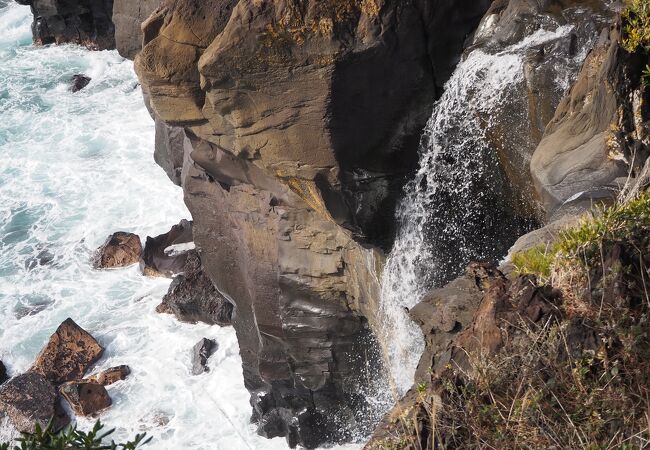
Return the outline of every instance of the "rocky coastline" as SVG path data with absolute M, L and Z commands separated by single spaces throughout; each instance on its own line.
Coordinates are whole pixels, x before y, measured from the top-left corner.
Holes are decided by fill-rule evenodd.
M 172 182 L 182 187 L 192 217 L 142 245 L 139 237 L 122 232 L 110 236 L 92 262 L 98 270 L 139 264 L 144 275 L 175 278 L 157 312 L 174 314 L 178 320 L 235 327 L 254 421 L 263 437 L 286 437 L 289 447 L 314 448 L 375 433 L 367 448 L 434 448 L 435 436 L 418 434 L 434 427 L 423 405 L 422 384 L 433 399 L 436 376 L 447 373 L 451 364 L 467 367 L 463 355 L 477 349 L 494 355 L 506 347 L 501 324 L 521 315 L 534 324 L 550 318 L 556 309 L 553 285 L 541 287 L 514 268 L 512 255 L 556 241 L 559 230 L 591 210 L 595 203 L 609 204 L 648 188 L 648 91 L 639 76 L 648 57 L 622 48 L 621 6 L 607 0 L 532 3 L 522 0 L 312 0 L 279 2 L 242 0 L 83 0 L 70 5 L 46 0 L 17 1 L 32 8 L 35 44 L 76 43 L 94 49 L 116 49 L 125 58 L 133 59 L 146 105 L 156 125 L 154 158 Z M 535 223 L 539 229 L 521 236 L 497 232 L 495 246 L 512 249 L 502 265 L 472 262 L 464 273 L 450 273 L 449 282 L 432 290 L 408 313 L 421 328 L 426 345 L 411 391 L 378 424 L 364 395 L 373 384 L 386 383 L 380 318 L 381 268 L 392 247 L 398 227 L 395 215 L 405 185 L 416 174 L 423 130 L 457 64 L 474 52 L 497 54 L 539 33 L 567 31 L 526 51 L 521 83 L 501 95 L 488 115 L 479 118 L 496 166 L 491 182 L 500 187 L 499 206 L 485 204 L 485 224 Z M 101 355 L 102 347 L 71 321 L 65 321 L 30 371 L 0 385 L 0 408 L 22 431 L 55 415 L 63 426 L 69 419 L 56 408 L 61 395 L 78 415 L 92 414 L 111 405 L 104 384 L 128 375 L 128 368 L 83 379 L 88 367 Z M 202 374 L 213 344 L 206 339 L 196 345 L 194 374 Z M 62 358 L 49 357 L 74 334 L 89 345 Z M 419 425 L 407 431 L 419 442 L 387 447 L 390 437 L 403 432 L 404 417 Z M 14 407 L 21 391 L 40 399 L 37 414 Z M 564 93 L 548 88 L 562 72 L 570 74 Z M 0 384 L 5 369 L 0 361 Z

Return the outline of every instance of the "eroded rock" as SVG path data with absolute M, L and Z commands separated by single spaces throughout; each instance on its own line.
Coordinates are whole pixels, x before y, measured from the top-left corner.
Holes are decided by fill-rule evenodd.
M 155 277 L 171 277 L 182 272 L 188 256 L 186 252 L 174 253 L 176 252 L 167 252 L 167 248 L 180 244 L 189 243 L 193 241 L 192 227 L 192 221 L 182 220 L 179 224 L 175 225 L 166 233 L 153 237 L 147 237 L 143 253 L 140 262 L 140 266 L 144 275 Z
M 133 59 L 142 47 L 143 35 L 141 28 L 141 24 L 148 18 L 151 13 L 163 3 L 163 0 L 113 0 L 113 9 L 112 20 L 115 26 L 115 41 L 116 47 L 120 55 L 126 58 Z
M 233 305 L 220 294 L 203 270 L 200 259 L 197 253 L 193 251 L 188 254 L 182 274 L 174 278 L 167 293 L 163 298 L 162 304 L 156 308 L 156 312 L 174 314 L 180 321 L 189 322 L 202 322 L 214 325 L 226 326 L 232 323 Z
M 92 416 L 111 406 L 112 402 L 108 393 L 103 385 L 96 383 L 81 381 L 74 381 L 65 383 L 59 387 L 60 394 L 67 400 L 76 415 L 85 416 Z
M 211 339 L 203 338 L 192 348 L 192 375 L 199 375 L 210 370 L 207 365 L 209 357 L 218 349 L 218 345 L 216 341 Z
M 17 376 L 0 386 L 0 414 L 6 415 L 19 432 L 33 432 L 37 423 L 44 428 L 52 417 L 54 430 L 59 430 L 69 423 L 70 419 L 60 405 L 57 397 L 56 390 L 52 383 L 40 374 L 30 372 Z
M 139 236 L 132 233 L 122 232 L 116 232 L 107 238 L 105 242 L 96 252 L 93 261 L 93 267 L 96 269 L 103 269 L 124 267 L 138 263 L 142 254 L 142 245 Z
M 42 375 L 55 384 L 81 379 L 90 366 L 100 358 L 104 350 L 102 346 L 88 333 L 76 324 L 72 319 L 68 318 L 58 328 L 36 359 L 30 371 Z
M 83 380 L 84 382 L 100 384 L 104 386 L 110 385 L 122 380 L 125 380 L 130 373 L 130 368 L 126 365 L 121 365 L 119 366 L 113 367 L 105 370 L 95 375 L 88 377 Z

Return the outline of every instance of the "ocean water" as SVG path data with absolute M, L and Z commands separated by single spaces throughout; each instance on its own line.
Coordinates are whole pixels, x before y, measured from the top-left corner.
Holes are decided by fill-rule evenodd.
M 100 418 L 116 430 L 115 439 L 125 438 L 144 431 L 153 436 L 152 449 L 287 449 L 284 439 L 267 440 L 256 435 L 250 420 L 249 394 L 244 387 L 238 347 L 233 329 L 179 323 L 172 316 L 156 314 L 154 309 L 168 289 L 169 280 L 144 278 L 135 267 L 111 271 L 93 271 L 89 263 L 92 253 L 114 230 L 133 231 L 142 237 L 160 234 L 189 214 L 182 201 L 182 193 L 153 161 L 154 125 L 143 104 L 131 62 L 122 59 L 116 52 L 90 52 L 74 46 L 36 48 L 31 45 L 29 8 L 3 1 L 0 5 L 0 358 L 14 375 L 25 371 L 58 325 L 69 316 L 99 340 L 107 348 L 95 371 L 126 363 L 133 369 L 130 378 L 107 388 L 114 403 Z M 190 376 L 190 348 L 204 336 L 218 340 L 219 348 L 209 361 L 210 372 L 199 376 Z M 85 73 L 93 79 L 85 89 L 73 95 L 69 90 L 69 78 L 76 73 Z M 0 442 L 14 434 L 6 421 L 0 425 Z M 38 255 L 51 254 L 51 262 L 41 265 L 29 264 Z M 79 419 L 80 429 L 90 428 L 95 419 Z

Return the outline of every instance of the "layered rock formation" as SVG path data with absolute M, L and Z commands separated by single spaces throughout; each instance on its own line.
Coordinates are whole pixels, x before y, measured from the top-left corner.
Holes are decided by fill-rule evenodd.
M 38 44 L 51 44 L 74 43 L 86 46 L 93 49 L 110 49 L 115 48 L 115 28 L 112 21 L 113 0 L 88 0 L 68 1 L 46 0 L 15 0 L 20 4 L 30 6 L 34 17 L 32 28 L 34 42 Z

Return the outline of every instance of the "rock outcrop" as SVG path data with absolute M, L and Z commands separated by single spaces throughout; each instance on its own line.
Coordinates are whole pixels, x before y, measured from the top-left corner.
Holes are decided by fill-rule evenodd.
M 175 277 L 171 284 L 167 294 L 163 297 L 163 301 L 155 310 L 160 313 L 167 313 L 175 315 L 178 320 L 191 323 L 202 322 L 214 325 L 226 326 L 232 324 L 233 306 L 216 288 L 202 268 L 201 261 L 197 253 L 193 251 L 188 254 L 182 274 Z
M 59 387 L 60 393 L 70 405 L 75 414 L 79 416 L 92 416 L 111 406 L 112 402 L 110 397 L 104 386 L 97 383 L 81 381 L 74 381 L 65 383 Z
M 166 233 L 153 237 L 147 237 L 143 253 L 140 262 L 140 267 L 144 275 L 155 277 L 172 277 L 177 274 L 183 272 L 186 262 L 188 256 L 188 252 L 182 251 L 177 252 L 173 250 L 174 246 L 180 246 L 193 242 L 192 227 L 192 222 L 183 219 L 179 224 L 175 225 Z
M 46 0 L 15 0 L 20 4 L 30 6 L 34 17 L 32 28 L 33 39 L 36 44 L 44 45 L 49 44 L 75 43 L 99 50 L 115 48 L 115 28 L 112 21 L 113 0 L 86 0 L 68 1 Z
M 211 339 L 203 338 L 192 349 L 192 375 L 200 375 L 208 371 L 207 362 L 211 355 L 218 349 L 218 345 L 216 341 Z
M 115 45 L 120 55 L 126 58 L 133 59 L 142 48 L 143 34 L 141 28 L 141 24 L 150 16 L 152 12 L 162 4 L 164 0 L 113 0 L 112 21 L 115 27 Z
M 31 372 L 16 376 L 0 386 L 0 415 L 6 415 L 19 432 L 33 432 L 37 422 L 43 429 L 53 418 L 53 428 L 57 430 L 62 428 L 71 421 L 60 405 L 55 387 L 44 376 Z
M 638 164 L 647 158 L 639 141 L 647 136 L 644 124 L 649 116 L 642 106 L 644 96 L 639 89 L 642 67 L 639 55 L 629 55 L 619 45 L 620 31 L 616 28 L 609 33 L 602 33 L 596 47 L 589 55 L 575 83 L 556 111 L 531 161 L 531 171 L 535 185 L 541 196 L 548 215 L 552 217 L 560 208 L 580 202 L 586 210 L 596 201 L 615 198 L 625 183 L 628 172 L 633 177 L 640 167 L 630 173 L 630 161 Z
M 100 358 L 104 350 L 102 346 L 88 333 L 76 324 L 72 319 L 68 318 L 59 326 L 39 355 L 38 355 L 29 372 L 37 373 L 43 376 L 52 383 L 58 384 L 68 381 L 72 381 L 81 379 L 90 366 Z
M 96 269 L 103 269 L 124 267 L 138 263 L 142 254 L 142 245 L 139 236 L 132 233 L 122 232 L 116 232 L 107 238 L 104 244 L 96 250 L 93 260 L 93 267 Z

